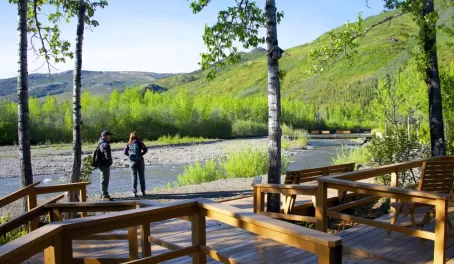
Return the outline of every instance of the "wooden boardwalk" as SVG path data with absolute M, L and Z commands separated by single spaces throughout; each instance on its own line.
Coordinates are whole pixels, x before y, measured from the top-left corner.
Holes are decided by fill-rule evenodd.
M 343 238 L 343 263 L 379 264 L 384 263 L 431 263 L 433 259 L 433 241 L 425 241 L 427 251 L 422 247 L 418 239 L 401 233 L 393 232 L 389 236 L 387 230 L 364 225 L 360 225 L 337 234 Z M 207 245 L 220 252 L 223 256 L 234 259 L 239 263 L 271 263 L 275 264 L 296 263 L 317 263 L 317 256 L 311 253 L 285 245 L 270 239 L 265 239 L 245 231 L 207 218 Z M 152 246 L 152 254 L 155 255 L 170 251 L 158 245 L 164 242 L 176 247 L 183 247 L 191 245 L 191 222 L 175 219 L 151 224 L 151 235 L 158 240 Z M 74 241 L 74 258 L 127 258 L 129 253 L 127 241 Z M 252 197 L 224 202 L 248 212 L 252 212 Z M 454 239 L 448 241 L 447 253 L 448 263 L 454 263 Z M 163 263 L 191 263 L 192 259 L 187 256 Z M 39 254 L 27 262 L 31 264 L 43 263 L 43 254 Z M 389 215 L 380 218 L 381 221 L 389 221 Z M 427 226 L 427 230 L 434 229 L 433 222 Z M 207 263 L 220 263 L 209 258 Z M 307 197 L 301 197 L 299 201 L 307 201 Z M 454 212 L 450 212 L 450 216 L 454 219 Z M 127 230 L 115 232 L 125 234 Z

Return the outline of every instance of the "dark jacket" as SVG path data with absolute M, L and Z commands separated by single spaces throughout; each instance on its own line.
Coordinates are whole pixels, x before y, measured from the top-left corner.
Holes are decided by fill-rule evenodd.
M 124 155 L 129 156 L 129 151 L 130 145 L 136 143 L 140 146 L 141 150 L 141 156 L 145 155 L 148 151 L 148 149 L 144 144 L 142 141 L 135 139 L 133 140 L 132 140 L 131 144 L 126 144 L 126 146 L 124 150 Z
M 98 142 L 99 146 L 99 150 L 100 166 L 110 166 L 114 163 L 113 162 L 111 151 L 110 143 L 105 141 L 104 139 L 100 138 Z

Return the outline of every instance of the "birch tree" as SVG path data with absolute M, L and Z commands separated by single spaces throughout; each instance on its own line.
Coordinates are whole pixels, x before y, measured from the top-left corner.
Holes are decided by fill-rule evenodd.
M 103 1 L 90 3 L 84 0 L 79 0 L 76 6 L 78 13 L 78 18 L 76 38 L 75 59 L 75 65 L 73 75 L 73 166 L 70 178 L 70 182 L 72 183 L 80 181 L 81 167 L 82 143 L 82 139 L 81 128 L 82 124 L 81 117 L 81 89 L 82 85 L 81 81 L 82 69 L 82 58 L 83 42 L 85 25 L 96 26 L 100 25 L 96 20 L 92 20 L 95 10 L 95 8 L 99 6 L 103 8 L 107 5 L 107 1 Z M 77 193 L 73 192 L 70 197 L 70 201 L 74 202 L 78 200 Z M 69 10 L 71 10 L 71 6 L 69 6 Z M 87 13 L 87 7 L 88 9 L 88 16 Z
M 235 0 L 233 6 L 219 12 L 217 23 L 212 26 L 205 26 L 205 31 L 203 37 L 204 42 L 208 49 L 208 52 L 202 54 L 202 60 L 201 64 L 203 69 L 210 69 L 208 76 L 209 80 L 213 78 L 218 74 L 218 69 L 229 64 L 234 64 L 240 62 L 241 57 L 235 44 L 236 41 L 240 42 L 244 48 L 256 47 L 260 44 L 266 43 L 268 56 L 267 55 L 268 73 L 268 116 L 269 136 L 268 151 L 269 155 L 268 170 L 268 183 L 272 183 L 279 184 L 281 176 L 281 133 L 280 124 L 281 120 L 280 87 L 280 80 L 279 61 L 284 51 L 278 46 L 277 29 L 277 24 L 283 16 L 283 13 L 277 12 L 275 0 L 265 0 L 265 11 L 258 8 L 255 1 L 243 0 Z M 267 210 L 271 212 L 279 212 L 280 208 L 280 196 L 277 194 L 268 194 Z M 194 13 L 198 13 L 212 1 L 210 0 L 198 0 L 191 3 L 191 7 Z M 266 37 L 259 36 L 259 28 L 266 27 Z
M 31 161 L 30 138 L 29 121 L 28 88 L 28 61 L 27 56 L 28 46 L 27 23 L 28 0 L 17 0 L 18 20 L 18 71 L 17 84 L 18 106 L 18 138 L 19 150 L 20 172 L 21 184 L 23 188 L 33 183 L 32 165 Z M 25 212 L 27 203 L 24 199 L 24 210 Z

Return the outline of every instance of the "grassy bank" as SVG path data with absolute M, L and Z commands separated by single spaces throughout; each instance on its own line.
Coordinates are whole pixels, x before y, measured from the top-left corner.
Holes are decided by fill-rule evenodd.
M 247 148 L 234 152 L 230 152 L 223 158 L 219 160 L 211 159 L 202 164 L 199 162 L 185 167 L 184 173 L 178 176 L 178 182 L 174 183 L 174 185 L 179 186 L 191 185 L 223 179 L 236 178 L 246 178 L 266 174 L 268 169 L 268 154 L 266 150 Z M 282 172 L 286 171 L 289 161 L 287 157 L 282 156 Z

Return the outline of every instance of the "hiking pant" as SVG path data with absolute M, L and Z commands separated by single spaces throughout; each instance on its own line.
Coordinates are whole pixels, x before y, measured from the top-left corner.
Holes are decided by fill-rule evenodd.
M 146 188 L 145 185 L 145 176 L 144 174 L 145 166 L 143 158 L 142 160 L 138 162 L 134 161 L 130 161 L 130 168 L 132 176 L 133 192 L 135 195 L 137 192 L 137 179 L 139 176 L 140 185 L 142 193 L 145 193 Z
M 100 183 L 101 195 L 106 196 L 108 195 L 108 188 L 110 176 L 110 166 L 105 166 L 105 165 L 99 167 L 100 173 Z

